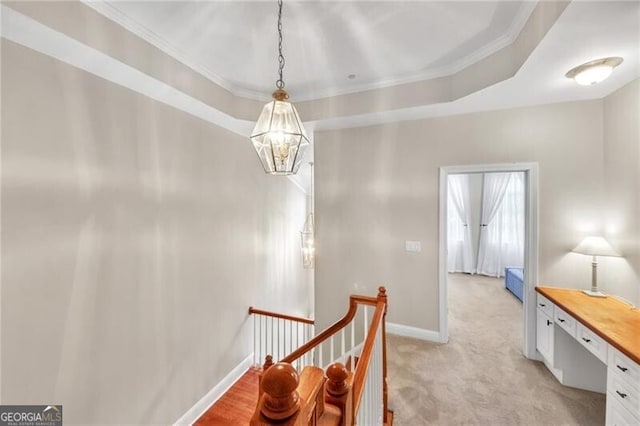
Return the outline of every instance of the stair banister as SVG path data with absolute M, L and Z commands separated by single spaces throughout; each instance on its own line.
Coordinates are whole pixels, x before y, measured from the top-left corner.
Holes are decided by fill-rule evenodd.
M 351 426 L 357 423 L 366 426 L 388 423 L 387 401 L 386 330 L 387 295 L 384 287 L 380 287 L 377 297 L 351 295 L 349 299 L 349 309 L 344 317 L 282 359 L 277 365 L 286 365 L 289 371 L 297 371 L 290 365 L 306 356 L 312 356 L 313 350 L 335 336 L 338 332 L 342 332 L 340 338 L 344 341 L 344 328 L 350 324 L 353 344 L 353 322 L 359 305 L 372 306 L 376 308 L 369 324 L 365 309 L 364 339 L 361 352 L 354 372 L 348 372 L 341 363 L 332 363 L 327 370 L 328 383 L 321 382 L 325 392 L 314 393 L 318 388 L 320 378 L 324 381 L 324 372 L 317 367 L 310 366 L 303 368 L 297 390 L 308 389 L 304 394 L 308 396 L 297 411 L 284 423 L 268 415 L 268 402 L 266 418 L 262 409 L 271 396 L 262 394 L 251 425 L 265 424 L 312 425 L 324 411 L 324 402 L 330 403 L 331 411 L 339 407 L 338 416 L 333 419 L 343 426 Z M 271 392 L 276 399 L 285 397 L 279 394 L 275 387 L 271 385 Z M 353 349 L 348 352 L 352 362 L 355 356 Z M 275 374 L 271 366 L 264 375 Z M 305 378 L 319 375 L 320 377 L 309 381 Z M 341 346 L 344 361 L 344 342 Z M 318 395 L 314 404 L 312 395 Z M 331 340 L 331 352 L 333 352 L 333 340 Z M 263 393 L 269 393 L 266 386 Z
M 306 342 L 314 333 L 314 320 L 307 318 L 277 313 L 251 307 L 248 310 L 249 315 L 253 316 L 253 329 L 254 337 L 253 341 L 254 357 L 254 365 L 259 365 L 266 355 L 272 355 L 277 360 Z
M 386 424 L 387 411 L 386 356 L 386 337 L 385 322 L 387 303 L 386 291 L 384 287 L 380 287 L 377 300 L 375 313 L 370 325 L 358 364 L 355 370 L 353 385 L 353 413 L 359 413 L 360 406 L 365 388 L 365 383 L 374 355 L 374 349 L 376 346 L 376 338 L 380 335 L 381 343 L 382 370 L 381 374 L 382 384 L 382 410 L 383 420 Z
M 349 299 L 349 309 L 345 316 L 300 347 L 282 359 L 281 362 L 292 363 L 318 346 L 349 324 L 353 319 L 357 312 L 358 304 L 368 305 L 373 306 L 377 306 L 377 298 L 357 295 L 351 295 Z

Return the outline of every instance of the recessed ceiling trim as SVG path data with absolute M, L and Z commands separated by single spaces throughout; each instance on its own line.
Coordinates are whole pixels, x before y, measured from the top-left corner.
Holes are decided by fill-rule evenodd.
M 162 37 L 130 17 L 124 13 L 113 4 L 105 1 L 80 0 L 83 4 L 89 7 L 160 50 L 195 71 L 199 73 L 214 83 L 230 92 L 234 95 L 267 102 L 270 98 L 263 93 L 251 90 L 247 90 L 232 83 L 218 75 L 206 66 L 201 63 L 195 62 L 180 50 L 167 41 Z
M 391 87 L 404 84 L 433 79 L 455 74 L 469 66 L 512 44 L 520 33 L 531 14 L 538 4 L 538 0 L 522 2 L 518 12 L 505 34 L 479 49 L 447 66 L 425 70 L 364 84 L 355 85 L 345 89 L 327 89 L 293 95 L 296 101 L 307 101 Z M 117 8 L 117 4 L 102 1 L 80 0 L 84 4 L 159 49 L 233 94 L 237 96 L 260 101 L 266 101 L 270 99 L 264 92 L 240 86 L 220 76 L 203 64 L 195 61 L 186 54 L 159 35 L 130 17 Z
M 197 99 L 120 61 L 78 41 L 4 5 L 0 5 L 2 20 L 1 37 L 85 71 L 155 100 L 178 109 L 240 135 L 247 136 L 253 123 L 236 118 Z

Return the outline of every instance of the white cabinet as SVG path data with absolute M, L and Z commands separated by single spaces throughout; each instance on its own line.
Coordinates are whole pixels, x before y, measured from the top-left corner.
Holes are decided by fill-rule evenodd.
M 555 306 L 554 313 L 554 319 L 556 323 L 568 333 L 571 337 L 576 338 L 576 325 L 577 323 L 575 319 L 563 310 L 557 306 Z
M 547 298 L 541 294 L 537 293 L 537 305 L 538 309 L 542 310 L 547 316 L 553 318 L 554 314 L 554 303 L 552 302 Z
M 536 333 L 536 346 L 538 351 L 545 359 L 550 366 L 553 367 L 554 339 L 554 334 L 553 307 L 554 305 L 543 296 L 538 294 L 537 324 Z
M 640 362 L 640 354 L 637 350 L 639 313 L 613 298 L 591 298 L 576 290 L 539 287 L 536 303 L 537 342 L 536 347 L 543 358 L 547 367 L 562 384 L 578 388 L 606 394 L 606 425 L 611 426 L 640 426 Z
M 609 394 L 607 395 L 606 410 L 606 426 L 636 426 L 640 424 L 640 420 L 636 419 L 630 412 L 620 405 L 618 401 L 617 401 Z
M 613 347 L 610 347 L 608 357 L 609 362 L 607 376 L 607 426 L 640 425 L 640 366 Z
M 582 324 L 578 323 L 576 331 L 576 338 L 578 342 L 592 353 L 605 364 L 607 364 L 607 354 L 608 344 L 599 336 Z

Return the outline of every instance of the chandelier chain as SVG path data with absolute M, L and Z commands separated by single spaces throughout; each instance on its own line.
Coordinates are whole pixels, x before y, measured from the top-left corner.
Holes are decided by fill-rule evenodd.
M 278 58 L 279 68 L 278 70 L 279 78 L 276 83 L 276 87 L 279 89 L 283 89 L 285 85 L 283 78 L 283 70 L 285 63 L 285 59 L 282 52 L 282 44 L 283 40 L 282 33 L 282 7 L 283 3 L 282 0 L 278 0 L 278 7 L 279 5 L 278 14 L 278 22 L 277 26 L 278 32 L 278 48 L 279 54 Z

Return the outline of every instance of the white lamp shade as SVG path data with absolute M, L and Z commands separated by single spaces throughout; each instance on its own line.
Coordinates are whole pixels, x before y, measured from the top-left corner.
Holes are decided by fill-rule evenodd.
M 603 237 L 593 236 L 588 236 L 576 247 L 571 251 L 573 252 L 582 254 L 586 255 L 597 256 L 610 256 L 617 257 L 621 256 Z
M 278 175 L 287 175 L 297 173 L 302 161 L 305 151 L 310 144 L 295 107 L 287 101 L 274 100 L 264 106 L 250 138 L 266 173 Z

